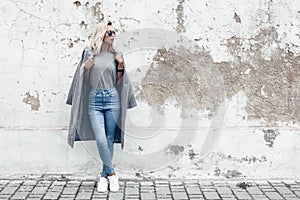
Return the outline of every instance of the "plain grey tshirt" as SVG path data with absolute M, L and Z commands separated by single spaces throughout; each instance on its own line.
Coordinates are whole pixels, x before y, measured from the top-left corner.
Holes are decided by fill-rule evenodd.
M 91 69 L 90 78 L 90 84 L 92 88 L 100 89 L 104 90 L 113 88 L 115 86 L 117 78 L 116 71 L 116 67 L 115 56 L 113 52 L 109 52 L 101 51 L 100 54 L 95 56 L 94 59 L 94 65 Z

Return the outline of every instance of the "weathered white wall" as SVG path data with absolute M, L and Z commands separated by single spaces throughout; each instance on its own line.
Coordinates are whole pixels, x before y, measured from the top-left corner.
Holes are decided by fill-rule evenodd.
M 95 176 L 101 165 L 94 141 L 76 143 L 74 150 L 67 145 L 66 140 L 70 109 L 65 103 L 67 93 L 82 50 L 89 42 L 89 35 L 102 13 L 112 21 L 118 31 L 116 46 L 124 53 L 126 63 L 134 84 L 139 106 L 129 111 L 125 148 L 123 152 L 117 144 L 114 159 L 115 167 L 122 177 L 173 177 L 230 178 L 242 177 L 251 178 L 263 178 L 300 177 L 300 135 L 299 131 L 300 117 L 299 113 L 300 103 L 300 0 L 261 0 L 229 1 L 217 0 L 115 1 L 64 1 L 42 1 L 5 0 L 0 2 L 0 83 L 1 87 L 0 102 L 1 109 L 0 120 L 0 175 L 39 173 L 63 173 L 87 176 Z

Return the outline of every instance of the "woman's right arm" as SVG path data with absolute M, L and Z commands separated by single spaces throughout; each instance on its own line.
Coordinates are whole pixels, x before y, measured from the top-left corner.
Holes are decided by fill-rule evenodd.
M 93 67 L 94 63 L 93 57 L 92 56 L 88 58 L 85 64 L 84 69 L 84 79 L 85 83 L 89 83 L 90 72 L 92 67 Z

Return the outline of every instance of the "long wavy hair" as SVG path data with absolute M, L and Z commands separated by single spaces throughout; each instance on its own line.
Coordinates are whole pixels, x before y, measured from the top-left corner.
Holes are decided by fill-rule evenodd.
M 90 48 L 93 52 L 95 55 L 99 55 L 99 54 L 101 50 L 102 43 L 104 39 L 107 29 L 108 26 L 112 26 L 112 22 L 107 20 L 104 20 L 100 22 L 96 25 L 96 28 L 93 35 L 92 36 L 90 44 Z M 109 51 L 115 52 L 115 51 L 112 45 L 111 48 L 110 47 Z

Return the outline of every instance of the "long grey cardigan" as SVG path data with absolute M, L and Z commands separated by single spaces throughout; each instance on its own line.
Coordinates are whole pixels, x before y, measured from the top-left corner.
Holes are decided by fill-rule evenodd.
M 75 141 L 80 141 L 95 140 L 95 138 L 90 122 L 88 114 L 88 95 L 91 88 L 89 84 L 84 82 L 84 64 L 88 57 L 90 51 L 89 47 L 85 47 L 83 51 L 81 59 L 76 69 L 69 91 L 66 103 L 71 105 L 71 114 L 68 133 L 68 137 L 67 141 L 69 145 L 73 148 Z M 117 127 L 115 132 L 114 143 L 121 143 L 121 149 L 125 148 L 124 147 L 124 132 L 126 116 L 126 110 L 133 107 L 137 106 L 136 100 L 134 94 L 132 85 L 129 77 L 125 69 L 122 78 L 120 78 L 116 85 L 117 90 L 119 94 L 121 106 L 121 110 L 119 119 Z

